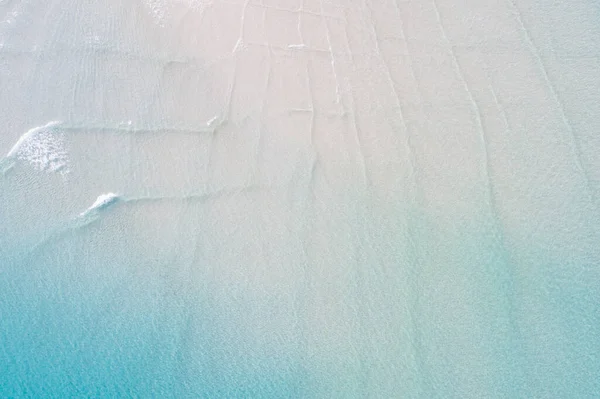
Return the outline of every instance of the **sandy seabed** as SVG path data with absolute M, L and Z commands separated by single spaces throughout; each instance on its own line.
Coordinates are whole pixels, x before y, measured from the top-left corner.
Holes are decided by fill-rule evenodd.
M 549 0 L 457 1 L 443 0 L 271 0 L 253 1 L 133 0 L 63 1 L 5 0 L 0 2 L 0 377 L 1 397 L 348 398 L 593 398 L 600 392 L 600 99 L 600 8 L 592 0 L 576 0 L 561 5 Z

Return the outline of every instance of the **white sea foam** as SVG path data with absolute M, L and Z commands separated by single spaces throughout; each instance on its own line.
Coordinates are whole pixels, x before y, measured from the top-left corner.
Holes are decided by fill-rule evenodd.
M 98 211 L 105 208 L 110 205 L 118 201 L 122 197 L 115 193 L 111 192 L 99 195 L 93 204 L 85 211 L 80 214 L 80 216 L 84 216 L 92 212 Z
M 219 119 L 219 117 L 220 116 L 216 115 L 208 121 L 206 123 L 207 126 L 210 127 L 214 125 Z
M 38 170 L 49 172 L 59 172 L 64 173 L 68 172 L 68 155 L 65 146 L 64 132 L 59 129 L 61 122 L 56 121 L 52 121 L 44 125 L 33 128 L 22 135 L 5 157 L 5 162 L 20 160 L 28 163 Z M 7 169 L 11 168 L 12 164 L 5 168 Z

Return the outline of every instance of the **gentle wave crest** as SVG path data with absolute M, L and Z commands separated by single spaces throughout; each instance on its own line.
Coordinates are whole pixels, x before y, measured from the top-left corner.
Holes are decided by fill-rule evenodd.
M 85 216 L 93 212 L 97 212 L 113 204 L 121 199 L 121 196 L 112 192 L 99 195 L 93 204 L 86 210 L 79 215 L 81 216 Z
M 33 128 L 23 134 L 1 162 L 3 172 L 7 171 L 13 167 L 16 160 L 24 161 L 40 171 L 68 173 L 68 154 L 66 149 L 64 133 L 60 128 L 62 122 L 56 121 L 51 121 L 44 125 Z

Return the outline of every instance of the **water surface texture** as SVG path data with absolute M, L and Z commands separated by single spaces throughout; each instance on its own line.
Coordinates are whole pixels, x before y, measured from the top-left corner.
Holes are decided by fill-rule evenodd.
M 592 0 L 44 0 L 0 0 L 0 398 L 128 397 L 169 398 L 598 398 L 600 391 L 600 4 Z

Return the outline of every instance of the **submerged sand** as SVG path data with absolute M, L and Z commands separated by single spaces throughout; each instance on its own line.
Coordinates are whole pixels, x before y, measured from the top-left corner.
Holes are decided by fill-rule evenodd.
M 0 397 L 126 396 L 149 397 L 479 398 L 484 397 L 592 397 L 599 389 L 600 350 L 599 273 L 600 101 L 600 26 L 597 6 L 591 0 L 559 5 L 551 1 L 409 1 L 291 0 L 203 1 L 183 0 L 27 1 L 0 1 L 0 113 L 2 165 L 12 166 L 0 179 L 0 365 Z M 61 173 L 35 167 L 56 159 L 69 165 Z M 101 210 L 89 224 L 71 224 L 88 209 Z M 30 133 L 61 120 L 43 140 Z M 20 147 L 34 151 L 18 157 Z M 60 147 L 48 142 L 60 135 Z

